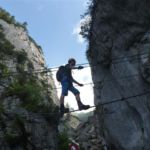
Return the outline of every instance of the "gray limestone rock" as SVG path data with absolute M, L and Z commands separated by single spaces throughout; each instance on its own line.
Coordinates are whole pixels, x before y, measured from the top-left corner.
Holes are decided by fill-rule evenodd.
M 98 123 L 100 132 L 104 137 L 110 150 L 149 150 L 150 146 L 150 128 L 149 130 L 150 122 L 150 100 L 149 102 L 150 94 L 150 58 L 149 60 L 150 52 L 150 31 L 149 33 L 150 25 L 150 2 L 146 0 L 142 1 L 138 0 L 106 0 L 94 0 L 92 15 L 92 20 L 90 32 L 88 56 L 91 65 L 93 81 L 95 83 L 94 88 L 95 104 L 102 106 L 103 103 L 110 103 L 102 107 L 98 107 L 97 112 L 99 123 Z M 107 114 L 103 111 L 104 109 L 114 113 Z M 119 100 L 113 103 L 109 102 Z
M 57 108 L 59 103 L 53 79 L 51 73 L 38 73 L 38 71 L 45 70 L 46 66 L 44 57 L 40 47 L 38 47 L 25 30 L 21 27 L 15 26 L 17 25 L 7 23 L 5 20 L 0 19 L 0 32 L 1 36 L 0 40 L 0 44 L 3 44 L 5 40 L 12 48 L 12 44 L 14 48 L 9 51 L 16 55 L 12 55 L 6 54 L 7 48 L 3 53 L 1 48 L 0 51 L 1 56 L 0 65 L 0 149 L 3 150 L 21 150 L 26 149 L 30 150 L 34 149 L 39 150 L 58 150 L 58 129 L 57 129 L 59 117 Z M 18 61 L 22 62 L 23 57 L 25 60 L 22 64 Z M 34 93 L 37 89 L 39 92 L 35 94 Z M 31 94 L 29 99 L 28 91 Z M 23 87 L 27 90 L 21 88 Z M 37 96 L 39 94 L 40 98 Z M 5 45 L 1 45 L 1 47 Z M 24 55 L 17 55 L 22 54 Z

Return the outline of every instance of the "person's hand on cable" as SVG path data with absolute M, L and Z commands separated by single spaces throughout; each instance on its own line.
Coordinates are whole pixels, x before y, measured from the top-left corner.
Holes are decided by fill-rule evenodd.
M 77 84 L 82 87 L 83 86 L 85 86 L 83 84 L 79 83 Z
M 78 66 L 78 68 L 79 70 L 85 68 L 82 66 Z

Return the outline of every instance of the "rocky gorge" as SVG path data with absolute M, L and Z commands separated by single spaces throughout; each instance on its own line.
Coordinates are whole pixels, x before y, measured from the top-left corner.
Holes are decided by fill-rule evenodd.
M 78 117 L 73 116 L 69 114 L 64 116 L 63 121 L 60 120 L 59 111 L 59 102 L 55 85 L 52 76 L 51 71 L 47 68 L 42 49 L 29 34 L 26 23 L 18 23 L 13 16 L 1 8 L 0 11 L 0 149 L 5 150 L 58 150 L 67 150 L 59 148 L 59 132 L 65 130 L 71 138 L 80 144 L 81 150 L 150 150 L 150 131 L 149 127 L 150 123 L 150 104 L 149 100 L 150 96 L 150 9 L 150 2 L 147 0 L 141 0 L 91 0 L 88 11 L 85 15 L 87 19 L 81 26 L 81 35 L 86 38 L 88 42 L 88 48 L 86 54 L 91 68 L 94 87 L 94 102 L 96 108 L 93 115 L 85 122 L 81 121 Z
M 54 82 L 50 73 L 51 72 L 47 72 L 46 65 L 43 53 L 41 48 L 29 35 L 25 24 L 18 23 L 13 16 L 12 16 L 2 8 L 0 10 L 0 150 L 8 150 L 12 149 L 19 150 L 29 150 L 33 149 L 40 150 L 54 150 L 58 149 L 58 122 L 59 118 L 58 113 L 58 104 L 59 104 L 55 88 Z
M 103 136 L 110 150 L 149 150 L 150 146 L 149 138 L 150 136 L 150 131 L 149 127 L 150 123 L 150 103 L 149 99 L 150 97 L 149 70 L 150 58 L 149 60 L 150 52 L 150 9 L 149 11 L 150 2 L 146 0 L 141 1 L 139 0 L 106 0 L 93 0 L 88 12 L 91 16 L 91 20 L 90 23 L 85 23 L 82 29 L 82 34 L 89 40 L 89 46 L 87 52 L 87 56 L 91 65 L 92 75 L 94 86 L 94 97 L 95 105 L 97 105 L 97 113 L 99 134 Z

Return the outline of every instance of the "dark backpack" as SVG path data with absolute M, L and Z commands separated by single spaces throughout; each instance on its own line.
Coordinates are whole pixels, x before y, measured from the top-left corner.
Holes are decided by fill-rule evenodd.
M 59 70 L 56 72 L 56 78 L 58 82 L 61 82 L 62 79 L 64 74 L 65 74 L 66 70 L 65 66 L 61 66 L 57 69 Z

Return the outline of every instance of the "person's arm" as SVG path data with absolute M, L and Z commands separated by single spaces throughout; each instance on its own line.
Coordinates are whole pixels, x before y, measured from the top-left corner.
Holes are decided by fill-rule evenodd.
M 79 67 L 73 66 L 67 66 L 71 68 L 69 69 L 83 69 L 85 67 L 81 66 L 77 66 Z M 72 73 L 71 76 L 72 82 L 73 82 L 79 85 L 79 86 L 83 86 L 84 85 L 80 83 L 75 80 L 72 76 Z
M 84 85 L 78 82 L 72 77 L 72 81 L 80 86 L 82 86 Z
M 70 66 L 70 69 L 83 69 L 85 67 L 81 66 L 77 66 L 79 67 L 74 66 Z
M 78 82 L 74 79 L 73 78 L 73 82 L 79 85 L 79 86 L 83 86 L 84 85 Z

